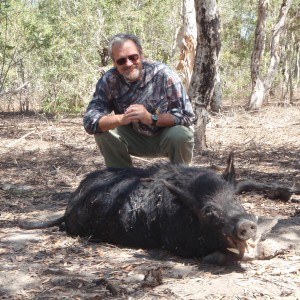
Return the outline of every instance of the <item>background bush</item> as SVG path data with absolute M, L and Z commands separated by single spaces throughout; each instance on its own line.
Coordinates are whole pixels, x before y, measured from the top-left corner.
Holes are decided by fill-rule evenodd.
M 103 72 L 112 66 L 106 56 L 106 47 L 108 39 L 113 35 L 120 32 L 132 32 L 141 38 L 146 56 L 169 64 L 175 68 L 178 58 L 176 47 L 176 34 L 181 22 L 181 0 L 59 0 L 0 0 L 0 109 L 17 109 L 11 102 L 27 103 L 27 108 L 52 113 L 79 113 L 84 111 L 93 94 L 96 82 Z M 250 72 L 249 68 L 255 30 L 256 16 L 256 1 L 241 2 L 224 0 L 219 2 L 222 33 L 221 67 L 224 98 L 242 98 L 248 96 L 251 89 Z M 280 1 L 274 0 L 268 25 L 270 29 L 277 16 Z M 20 87 L 24 87 L 20 92 L 12 93 Z

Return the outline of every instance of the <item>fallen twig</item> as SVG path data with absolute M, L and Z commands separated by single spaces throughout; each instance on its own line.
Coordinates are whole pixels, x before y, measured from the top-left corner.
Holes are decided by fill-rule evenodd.
M 6 148 L 9 148 L 20 142 L 20 141 L 24 139 L 28 136 L 31 135 L 31 134 L 36 132 L 36 129 L 32 131 L 28 133 L 27 133 L 18 139 L 7 145 Z

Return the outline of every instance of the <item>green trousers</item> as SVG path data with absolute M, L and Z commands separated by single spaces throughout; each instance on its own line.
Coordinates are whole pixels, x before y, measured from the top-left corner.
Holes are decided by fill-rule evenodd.
M 103 133 L 94 136 L 96 141 L 104 158 L 107 167 L 124 168 L 128 168 L 133 167 L 131 156 L 132 155 L 139 157 L 147 157 L 151 158 L 158 157 L 168 157 L 173 164 L 189 164 L 192 159 L 194 144 L 194 134 L 193 129 L 178 125 L 171 127 L 166 127 L 154 136 L 147 136 L 139 133 L 129 126 L 121 126 Z

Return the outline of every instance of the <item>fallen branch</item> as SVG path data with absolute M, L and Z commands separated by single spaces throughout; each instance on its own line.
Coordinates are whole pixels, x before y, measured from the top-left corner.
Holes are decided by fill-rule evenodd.
M 286 124 L 271 126 L 265 126 L 266 129 L 274 129 L 288 127 L 293 126 L 300 125 L 300 122 L 296 122 L 292 123 Z
M 12 142 L 6 146 L 4 147 L 9 148 L 20 142 L 20 141 L 24 139 L 28 136 L 34 133 L 40 134 L 39 135 L 50 131 L 54 129 L 49 128 L 51 129 L 48 129 L 38 132 L 37 129 L 34 130 L 28 133 L 27 133 L 18 139 Z M 56 131 L 59 131 L 59 129 L 56 129 Z
M 20 142 L 20 141 L 24 139 L 28 136 L 31 135 L 31 134 L 36 132 L 36 130 L 34 130 L 32 131 L 28 133 L 27 133 L 18 139 L 7 145 L 6 148 L 9 148 Z

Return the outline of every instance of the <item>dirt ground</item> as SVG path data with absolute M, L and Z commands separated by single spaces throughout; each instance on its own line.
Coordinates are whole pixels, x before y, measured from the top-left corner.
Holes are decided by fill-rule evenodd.
M 293 195 L 288 201 L 270 200 L 263 194 L 246 194 L 241 196 L 241 200 L 246 209 L 260 216 L 278 217 L 279 221 L 264 242 L 269 242 L 269 252 L 265 251 L 263 257 L 233 266 L 204 265 L 199 258 L 182 259 L 162 250 L 130 249 L 107 244 L 93 244 L 84 239 L 72 238 L 54 228 L 26 231 L 19 229 L 17 225 L 18 219 L 30 217 L 40 219 L 63 213 L 70 193 L 75 189 L 85 174 L 94 170 L 104 168 L 103 160 L 92 137 L 84 132 L 81 118 L 64 117 L 56 119 L 35 113 L 24 115 L 0 112 L 0 299 L 215 299 L 300 299 L 300 195 Z M 270 104 L 259 112 L 249 113 L 241 107 L 225 107 L 222 113 L 211 117 L 207 130 L 207 150 L 193 158 L 193 165 L 211 167 L 221 171 L 225 166 L 228 153 L 234 149 L 239 179 L 251 179 L 261 182 L 278 183 L 291 187 L 300 187 L 300 104 L 296 102 L 294 106 L 281 107 Z M 154 161 L 134 158 L 135 166 L 146 166 Z

